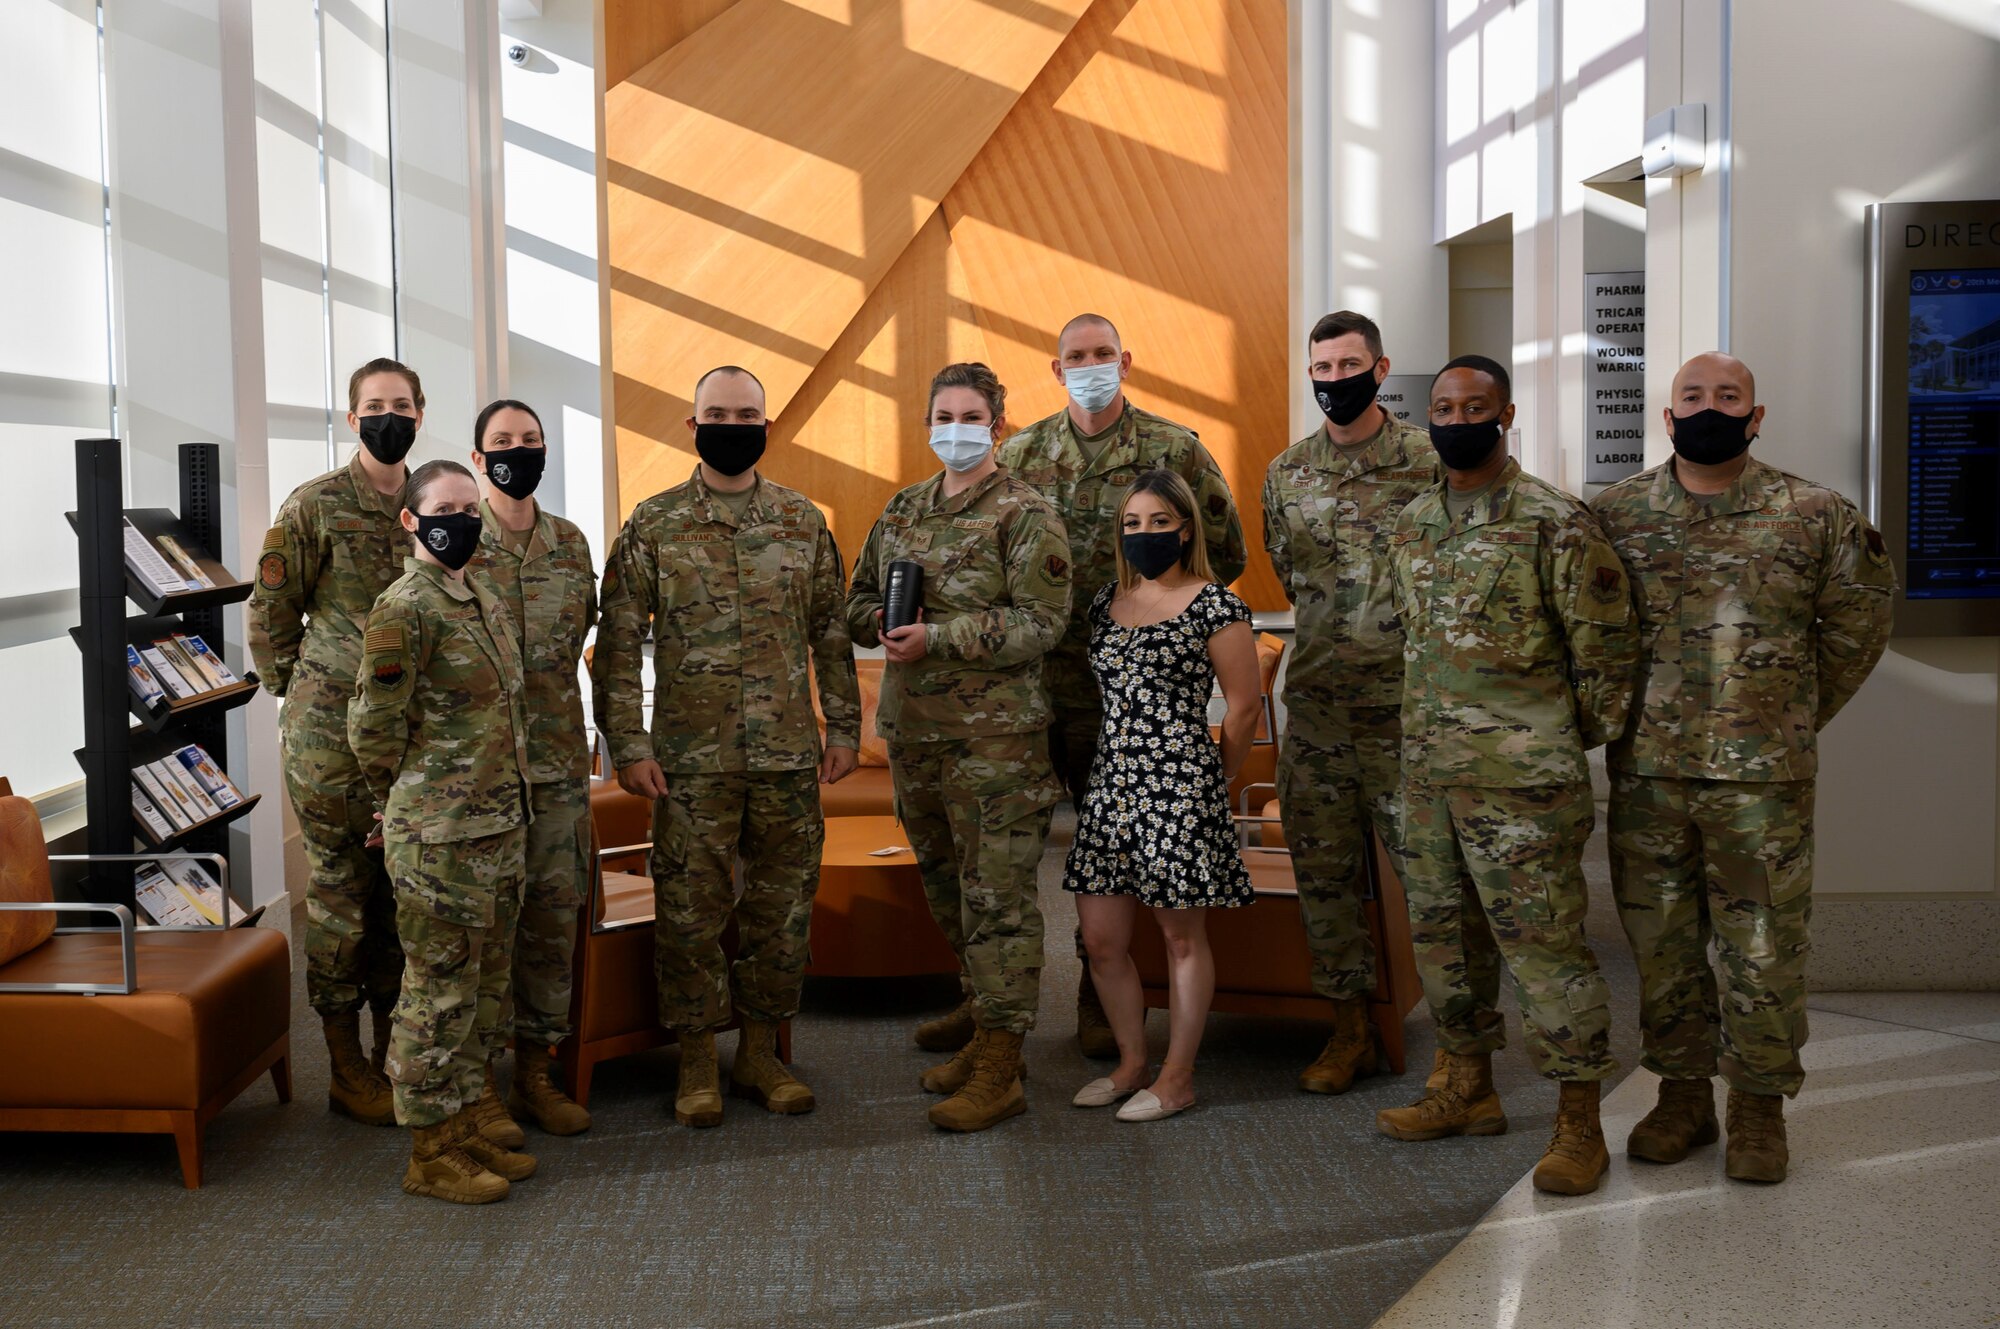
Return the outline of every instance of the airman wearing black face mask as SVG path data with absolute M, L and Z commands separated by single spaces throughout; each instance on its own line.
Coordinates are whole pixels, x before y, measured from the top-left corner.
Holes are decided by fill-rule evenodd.
M 1676 454 L 1667 463 L 1608 488 L 1592 505 L 1630 574 L 1646 642 L 1635 722 L 1611 747 L 1610 847 L 1613 889 L 1641 971 L 1644 1065 L 1661 1076 L 1658 1104 L 1629 1137 L 1628 1155 L 1669 1164 L 1719 1137 L 1712 1081 L 1719 1071 L 1728 1082 L 1726 1169 L 1731 1178 L 1772 1183 L 1785 1178 L 1789 1156 L 1781 1106 L 1805 1078 L 1798 1051 L 1806 1039 L 1804 963 L 1809 947 L 1816 736 L 1861 685 L 1886 647 L 1897 578 L 1882 538 L 1847 498 L 1749 456 L 1766 417 L 1748 367 L 1732 356 L 1712 352 L 1689 360 L 1677 373 L 1663 419 Z M 1727 992 L 1720 996 L 1708 954 L 1713 941 Z
M 1364 906 L 1369 825 L 1395 862 L 1402 858 L 1400 772 L 1403 631 L 1394 602 L 1389 564 L 1390 537 L 1400 512 L 1439 477 L 1437 458 L 1423 429 L 1394 419 L 1375 399 L 1391 364 L 1374 320 L 1350 310 L 1320 318 L 1307 341 L 1314 395 L 1325 422 L 1270 463 L 1263 491 L 1265 543 L 1281 585 L 1296 610 L 1296 648 L 1283 690 L 1287 713 L 1277 772 L 1281 818 L 1293 859 L 1317 992 L 1332 1003 L 1333 1030 L 1321 1053 L 1297 1080 L 1304 1091 L 1339 1095 L 1378 1064 L 1367 1001 L 1376 984 L 1376 957 Z
M 525 1143 L 509 1111 L 553 1134 L 572 1135 L 587 1129 L 590 1116 L 555 1083 L 552 1052 L 570 1033 L 571 959 L 587 866 L 590 746 L 582 705 L 579 668 L 585 639 L 597 619 L 596 570 L 586 538 L 576 525 L 549 511 L 536 497 L 551 452 L 539 416 L 524 402 L 504 400 L 487 405 L 476 421 L 472 463 L 485 481 L 480 540 L 472 569 L 484 574 L 506 604 L 524 663 L 532 819 L 527 829 L 526 880 L 513 952 L 512 1030 L 516 1059 L 511 1092 L 503 1109 L 491 1075 L 474 1115 L 481 1129 L 506 1145 Z
M 403 964 L 392 891 L 379 848 L 369 848 L 373 803 L 351 752 L 345 719 L 371 607 L 402 571 L 409 540 L 398 523 L 408 454 L 423 420 L 424 395 L 415 371 L 393 360 L 376 358 L 353 372 L 347 423 L 361 443 L 349 465 L 300 485 L 283 504 L 264 541 L 248 615 L 250 651 L 264 687 L 287 702 L 279 715 L 284 778 L 311 870 L 307 885 L 305 947 L 308 1000 L 323 1019 L 332 1067 L 329 1099 L 332 1109 L 368 1124 L 394 1124 L 390 1090 L 381 1072 Z M 364 1002 L 374 1009 L 373 1059 L 362 1054 L 359 1025 Z

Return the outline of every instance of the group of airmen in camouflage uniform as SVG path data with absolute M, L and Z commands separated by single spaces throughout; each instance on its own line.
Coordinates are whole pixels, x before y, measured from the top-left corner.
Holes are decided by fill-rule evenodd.
M 729 1088 L 777 1114 L 810 1112 L 816 1099 L 777 1056 L 778 1027 L 797 1013 L 824 830 L 817 788 L 856 769 L 861 709 L 852 649 L 880 646 L 887 661 L 877 724 L 932 913 L 961 961 L 962 1003 L 916 1030 L 919 1046 L 952 1056 L 922 1075 L 939 1128 L 980 1131 L 1024 1110 L 1022 1040 L 1037 1018 L 1044 935 L 1035 886 L 1053 806 L 1087 786 L 1101 719 L 1083 608 L 1115 577 L 1118 500 L 1139 473 L 1163 467 L 1189 482 L 1218 579 L 1240 576 L 1248 555 L 1229 485 L 1194 433 L 1125 400 L 1131 357 L 1109 320 L 1086 313 L 1063 328 L 1052 368 L 1071 398 L 1064 410 L 1005 437 L 1005 389 L 983 364 L 949 365 L 933 379 L 925 421 L 943 470 L 891 498 L 848 577 L 815 504 L 758 473 L 768 428 L 762 384 L 732 365 L 701 377 L 689 423 L 700 462 L 686 482 L 638 504 L 612 546 L 598 594 L 583 536 L 530 498 L 547 450 L 531 409 L 498 402 L 479 418 L 474 458 L 488 493 L 454 462 L 402 468 L 424 404 L 415 373 L 389 360 L 364 365 L 349 385 L 356 461 L 295 491 L 267 539 L 251 613 L 255 664 L 284 707 L 284 770 L 308 854 L 308 996 L 325 1021 L 336 1111 L 415 1131 L 406 1191 L 482 1203 L 534 1171 L 515 1114 L 562 1135 L 590 1124 L 551 1076 L 551 1051 L 568 1034 L 569 966 L 586 863 L 590 752 L 576 679 L 588 631 L 596 723 L 621 786 L 653 801 L 659 1016 L 682 1048 L 675 1117 L 693 1127 L 722 1121 L 716 1031 L 741 1024 Z M 1583 502 L 1524 472 L 1504 444 L 1514 413 L 1507 370 L 1482 356 L 1455 358 L 1432 382 L 1426 428 L 1396 420 L 1375 400 L 1390 363 L 1374 322 L 1346 310 L 1320 319 L 1307 340 L 1321 427 L 1270 462 L 1262 493 L 1264 545 L 1297 618 L 1276 779 L 1318 991 L 1332 1004 L 1332 1034 L 1298 1086 L 1337 1095 L 1379 1065 L 1367 1008 L 1378 966 L 1364 910 L 1370 832 L 1400 871 L 1438 1052 L 1421 1098 L 1377 1114 L 1382 1133 L 1412 1142 L 1506 1130 L 1490 1058 L 1504 1043 L 1499 976 L 1511 974 L 1535 1069 L 1559 1085 L 1555 1130 L 1533 1181 L 1555 1194 L 1592 1192 L 1608 1167 L 1597 1090 L 1611 1072 L 1608 992 L 1584 933 L 1583 847 L 1596 821 L 1586 751 L 1608 744 L 1612 886 L 1640 971 L 1644 1064 L 1661 1077 L 1658 1104 L 1631 1132 L 1629 1155 L 1668 1164 L 1719 1138 L 1712 1079 L 1728 1081 L 1728 1175 L 1779 1182 L 1789 1165 L 1781 1103 L 1801 1088 L 1815 734 L 1860 686 L 1886 646 L 1896 579 L 1884 543 L 1847 499 L 1747 456 L 1764 417 L 1748 367 L 1715 353 L 1682 366 L 1664 414 L 1675 458 Z M 881 618 L 893 561 L 924 567 L 922 618 L 892 629 Z M 1086 965 L 1077 1004 L 1083 1052 L 1116 1055 Z M 505 1107 L 492 1084 L 492 1058 L 512 1035 L 518 1063 Z M 373 1060 L 359 1048 L 362 1005 L 374 1010 Z M 648 640 L 655 680 L 649 726 L 642 678 Z

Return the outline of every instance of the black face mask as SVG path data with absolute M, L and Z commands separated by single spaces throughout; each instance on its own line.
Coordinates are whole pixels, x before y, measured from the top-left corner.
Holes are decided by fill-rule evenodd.
M 379 463 L 392 466 L 402 462 L 414 444 L 417 428 L 415 418 L 394 413 L 362 415 L 358 419 L 358 434 L 363 444 Z
M 447 568 L 454 571 L 460 570 L 469 562 L 480 541 L 482 519 L 475 513 L 453 513 L 434 516 L 417 515 L 417 538 L 421 546 Z
M 496 489 L 514 499 L 524 499 L 533 494 L 543 476 L 547 459 L 547 448 L 515 447 L 484 452 L 486 475 Z
M 1338 379 L 1312 379 L 1315 400 L 1322 411 L 1335 426 L 1344 428 L 1359 418 L 1376 399 L 1380 386 L 1374 376 L 1374 365 L 1366 370 Z
M 767 439 L 767 426 L 762 424 L 717 423 L 702 422 L 696 425 L 695 434 L 696 449 L 702 461 L 719 473 L 728 476 L 739 475 L 754 466 L 764 453 Z
M 1714 465 L 1732 460 L 1746 451 L 1751 443 L 1749 415 L 1731 415 L 1712 407 L 1685 416 L 1675 415 L 1671 442 L 1677 455 L 1697 465 Z
M 1184 543 L 1180 531 L 1121 533 L 1121 547 L 1125 561 L 1144 579 L 1155 580 L 1182 561 Z
M 1430 424 L 1429 431 L 1432 444 L 1440 459 L 1448 469 L 1459 471 L 1475 470 L 1490 458 L 1502 439 L 1502 430 L 1497 417 L 1486 421 L 1452 424 Z

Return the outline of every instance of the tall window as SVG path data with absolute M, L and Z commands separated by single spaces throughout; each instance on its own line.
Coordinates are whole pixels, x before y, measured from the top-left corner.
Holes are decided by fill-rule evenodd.
M 0 695 L 16 701 L 0 708 L 0 771 L 20 794 L 38 798 L 78 783 L 82 775 L 71 753 L 82 744 L 82 701 L 76 648 L 66 630 L 78 621 L 76 544 L 63 513 L 74 508 L 74 438 L 108 435 L 113 428 L 98 29 L 95 0 L 0 0 L 0 30 L 23 56 L 0 82 L 0 310 L 9 311 L 0 321 L 0 453 L 8 467 L 0 492 Z

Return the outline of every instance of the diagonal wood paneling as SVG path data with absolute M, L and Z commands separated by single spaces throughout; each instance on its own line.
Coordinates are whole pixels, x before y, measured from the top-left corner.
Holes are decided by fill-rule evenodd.
M 985 338 L 978 328 L 950 311 L 967 303 L 968 292 L 941 215 L 934 213 L 774 424 L 768 474 L 812 496 L 828 515 L 845 558 L 851 562 L 876 517 L 896 490 L 938 469 L 924 422 L 928 381 L 938 368 L 956 361 L 989 359 Z M 692 466 L 691 452 L 681 469 Z
M 604 0 L 605 63 L 606 87 L 614 87 L 676 45 L 733 4 L 737 0 Z
M 944 200 L 954 250 L 972 294 L 968 314 L 981 328 L 1022 423 L 1061 408 L 1066 398 L 1049 368 L 1056 333 L 1069 316 L 1089 308 L 1114 319 L 1135 359 L 1129 394 L 1137 403 L 1195 429 L 1226 471 L 1254 550 L 1241 590 L 1256 608 L 1281 608 L 1284 601 L 1261 551 L 1258 497 L 1267 461 L 1289 443 L 1286 11 L 1284 0 L 1099 0 Z
M 1018 97 L 1041 70 L 1089 0 L 1037 0 L 1030 6 L 975 0 L 794 0 L 739 0 L 606 95 L 612 339 L 622 506 L 679 479 L 678 444 L 694 377 L 716 363 L 743 363 L 763 377 L 779 416 Z
M 1117 319 L 1136 358 L 1133 400 L 1196 428 L 1227 470 L 1254 544 L 1263 467 L 1288 440 L 1285 0 L 1098 0 L 1061 7 L 1021 0 L 979 6 L 1046 23 L 1045 56 L 1022 93 L 968 145 L 955 122 L 989 96 L 895 105 L 871 133 L 904 145 L 866 169 L 855 168 L 854 126 L 833 133 L 804 91 L 787 85 L 781 105 L 725 114 L 697 74 L 725 66 L 755 101 L 771 99 L 761 43 L 750 60 L 730 25 L 761 0 L 743 0 L 612 95 L 624 108 L 612 145 L 614 340 L 622 508 L 685 476 L 693 458 L 682 422 L 694 376 L 715 362 L 745 362 L 768 381 L 777 420 L 767 471 L 826 507 L 844 551 L 851 558 L 890 492 L 935 470 L 922 425 L 925 389 L 934 370 L 953 359 L 987 359 L 1009 384 L 1011 417 L 1023 423 L 1062 407 L 1063 391 L 1048 369 L 1057 328 L 1085 307 Z M 800 2 L 821 61 L 843 63 L 860 48 L 907 63 L 912 51 L 887 52 L 883 10 L 871 0 Z M 924 61 L 966 64 L 979 90 L 998 76 L 983 46 L 900 30 Z M 1283 604 L 1260 553 L 1240 587 L 1259 608 Z M 939 135 L 964 157 L 944 183 L 916 186 L 918 148 L 934 181 Z M 835 89 L 848 98 L 871 94 L 849 78 Z M 903 5 L 928 14 L 955 4 Z

